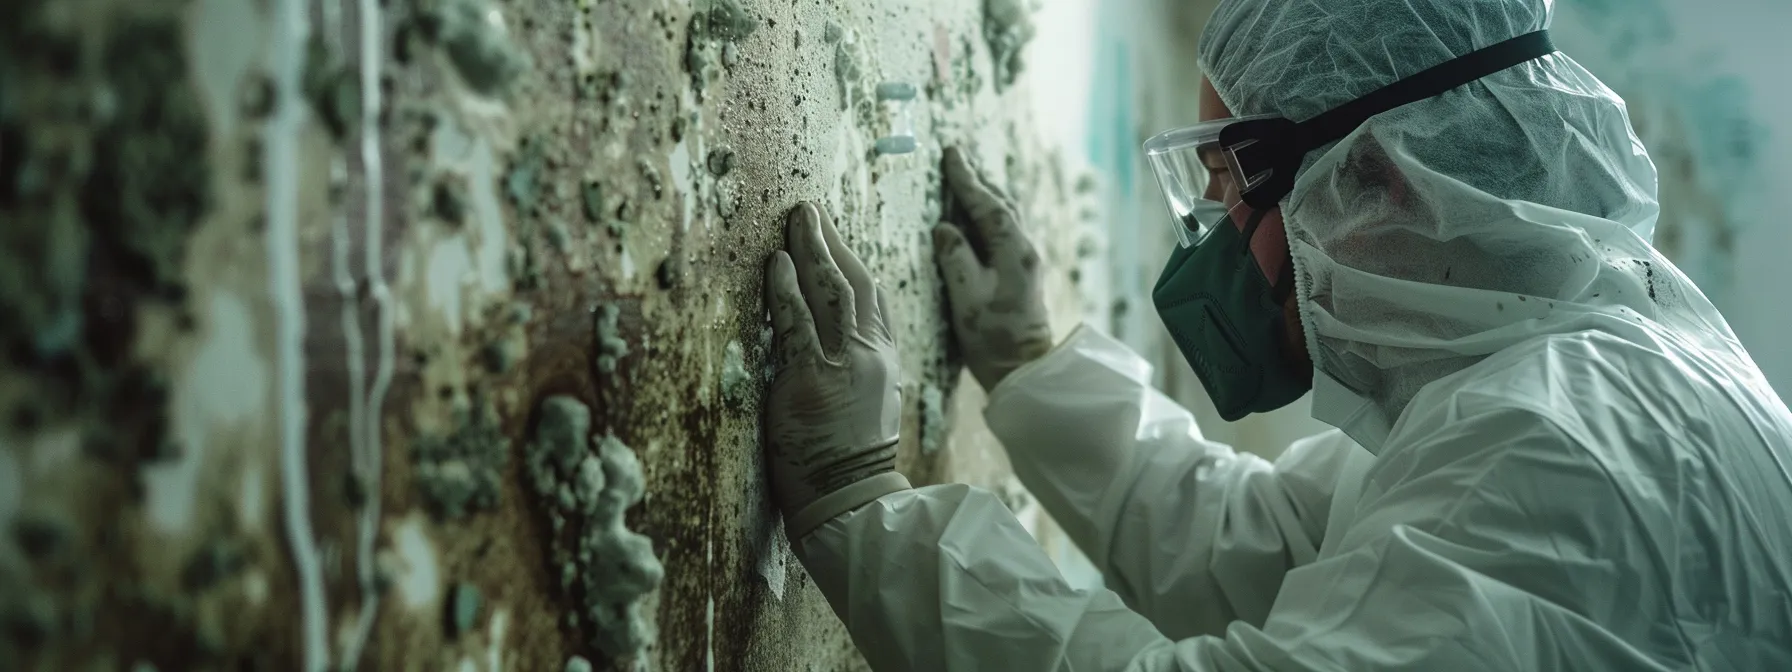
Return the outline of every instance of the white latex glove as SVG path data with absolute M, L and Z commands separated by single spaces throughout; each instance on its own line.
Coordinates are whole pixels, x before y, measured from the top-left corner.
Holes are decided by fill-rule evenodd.
M 901 410 L 899 366 L 884 307 L 886 300 L 861 262 L 841 241 L 831 221 L 812 204 L 801 203 L 789 214 L 786 233 L 788 252 L 774 252 L 767 268 L 766 298 L 774 328 L 775 375 L 765 402 L 765 429 L 772 494 L 785 516 L 787 535 L 795 541 L 824 522 L 889 493 L 911 487 L 894 469 Z
M 977 171 L 957 148 L 948 148 L 942 161 L 946 187 L 956 202 L 956 211 L 934 229 L 935 252 L 945 280 L 953 328 L 967 367 L 986 390 L 992 390 L 1008 373 L 1052 350 L 1053 340 L 1044 302 L 1039 255 L 1021 229 L 1018 212 L 1008 200 Z

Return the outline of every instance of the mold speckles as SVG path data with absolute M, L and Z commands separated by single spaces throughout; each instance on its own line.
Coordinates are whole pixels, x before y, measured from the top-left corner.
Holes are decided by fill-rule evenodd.
M 619 327 L 620 308 L 613 304 L 602 304 L 594 310 L 594 324 L 597 342 L 599 370 L 606 375 L 614 375 L 620 359 L 627 356 L 629 349 L 627 341 L 622 338 Z
M 737 205 L 737 199 L 732 186 L 725 184 L 718 184 L 713 190 L 713 197 L 717 214 L 724 219 L 732 217 L 735 213 Z
M 935 455 L 941 448 L 948 430 L 945 419 L 945 404 L 941 388 L 931 383 L 923 383 L 919 403 L 921 434 L 921 450 L 924 455 Z
M 602 185 L 595 180 L 589 180 L 582 187 L 582 204 L 584 213 L 588 220 L 594 224 L 608 220 L 605 205 L 605 197 Z
M 731 341 L 725 345 L 721 377 L 724 400 L 731 405 L 742 404 L 752 392 L 752 384 L 753 378 L 745 366 L 743 350 L 738 341 Z
M 436 218 L 444 223 L 457 228 L 463 224 L 467 209 L 466 199 L 458 180 L 445 177 L 436 181 L 431 190 L 430 209 Z
M 670 290 L 677 288 L 681 283 L 686 271 L 686 266 L 681 256 L 674 252 L 663 260 L 656 271 L 656 279 L 661 289 Z
M 188 591 L 196 593 L 205 591 L 224 579 L 234 576 L 248 565 L 247 556 L 238 542 L 225 538 L 217 538 L 206 543 L 196 550 L 184 565 L 181 574 L 181 586 Z
M 510 165 L 509 171 L 505 177 L 505 189 L 507 195 L 520 214 L 533 214 L 537 207 L 539 194 L 538 183 L 544 162 L 543 149 L 543 141 L 540 137 L 530 136 L 523 139 Z
M 541 402 L 536 438 L 528 453 L 528 472 L 532 486 L 545 504 L 554 531 L 553 560 L 560 568 L 561 587 L 574 595 L 581 609 L 567 618 L 572 625 L 585 626 L 593 644 L 614 657 L 637 657 L 654 638 L 654 628 L 639 601 L 658 587 L 664 573 L 648 538 L 624 527 L 623 511 L 641 500 L 645 492 L 644 479 L 634 452 L 611 435 L 598 438 L 595 454 L 590 448 L 590 410 L 581 402 L 569 396 L 553 396 Z
M 526 57 L 511 44 L 499 13 L 482 0 L 417 0 L 420 6 L 418 19 L 421 35 L 439 46 L 468 86 L 480 94 L 490 96 L 504 94 L 512 80 L 527 67 Z
M 305 94 L 317 115 L 335 139 L 340 141 L 348 137 L 361 112 L 361 92 L 357 73 L 344 65 L 325 46 L 321 37 L 314 35 L 308 46 L 302 85 Z
M 984 13 L 983 34 L 992 55 L 997 90 L 1004 89 L 1011 85 L 1023 69 L 1023 47 L 1033 38 L 1035 30 L 1023 0 L 984 0 Z
M 456 410 L 454 428 L 447 436 L 425 436 L 416 440 L 412 447 L 414 481 L 435 516 L 446 519 L 457 519 L 476 511 L 495 508 L 500 494 L 500 480 L 508 451 L 508 442 L 497 423 L 494 411 L 481 399 L 476 398 L 470 407 Z
M 733 150 L 727 147 L 720 147 L 711 150 L 707 158 L 706 164 L 711 174 L 717 177 L 724 177 L 732 171 L 735 163 L 735 154 Z
M 743 39 L 758 29 L 759 21 L 742 8 L 737 0 L 714 0 L 708 13 L 710 30 L 717 39 L 731 41 Z
M 693 13 L 688 28 L 685 61 L 686 70 L 691 76 L 695 87 L 701 92 L 711 75 L 710 65 L 718 60 L 726 67 L 733 67 L 738 60 L 738 50 L 732 43 L 745 38 L 757 30 L 760 21 L 749 13 L 735 0 L 714 0 L 697 4 L 709 4 L 709 10 L 699 9 Z
M 643 157 L 636 160 L 636 166 L 646 183 L 654 199 L 659 199 L 663 197 L 664 189 L 664 183 L 663 178 L 655 165 Z
M 517 338 L 502 338 L 486 344 L 481 349 L 481 359 L 484 366 L 493 373 L 500 374 L 506 373 L 511 370 L 524 354 L 524 342 Z
M 861 85 L 862 73 L 860 64 L 862 59 L 861 50 L 853 34 L 830 22 L 824 34 L 826 41 L 834 46 L 833 67 L 839 94 L 839 109 L 844 110 L 849 109 L 854 103 L 856 93 Z
M 11 531 L 14 542 L 25 554 L 29 560 L 40 562 L 56 559 L 69 545 L 69 539 L 72 535 L 69 526 L 61 521 L 41 515 L 29 514 L 16 517 L 11 526 Z
M 130 346 L 135 335 L 138 304 L 147 300 L 181 304 L 186 296 L 184 270 L 188 236 L 212 204 L 212 166 L 204 159 L 209 136 L 184 49 L 185 34 L 177 16 L 130 12 L 93 31 L 105 38 L 84 41 L 37 22 L 38 11 L 21 6 L 0 30 L 0 63 L 7 63 L 0 117 L 0 186 L 0 286 L 0 344 L 17 366 L 50 374 L 32 382 L 30 410 L 4 409 L 7 416 L 33 428 L 69 413 L 105 413 L 144 401 L 135 397 Z M 161 407 L 109 417 L 103 426 L 142 425 L 143 444 L 159 443 Z

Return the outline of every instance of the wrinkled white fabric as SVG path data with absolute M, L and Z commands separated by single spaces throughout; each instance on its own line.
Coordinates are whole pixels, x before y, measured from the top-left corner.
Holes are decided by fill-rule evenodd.
M 1316 364 L 1315 414 L 1363 444 L 1322 437 L 1268 464 L 1203 440 L 1188 414 L 1150 388 L 1147 366 L 1117 343 L 1085 328 L 996 386 L 985 414 L 1024 483 L 1102 570 L 1111 590 L 1074 591 L 994 496 L 967 486 L 936 486 L 890 494 L 824 524 L 795 547 L 875 670 L 1230 670 L 1792 670 L 1792 417 L 1700 291 L 1647 244 L 1657 211 L 1653 168 L 1629 127 L 1621 100 L 1560 53 L 1378 116 L 1336 145 L 1311 155 L 1284 206 L 1306 339 Z M 1234 114 L 1276 113 L 1300 120 L 1458 55 L 1546 26 L 1550 5 L 1539 0 L 1238 0 L 1220 4 L 1203 39 L 1202 64 Z
M 1655 169 L 1631 129 L 1623 101 L 1565 54 L 1556 53 L 1376 116 L 1330 149 L 1311 153 L 1282 209 L 1297 271 L 1297 293 L 1309 349 L 1320 372 L 1371 405 L 1379 420 L 1352 434 L 1372 450 L 1421 387 L 1515 344 L 1547 334 L 1644 327 L 1668 332 L 1716 358 L 1747 384 L 1761 384 L 1760 375 L 1721 317 L 1693 284 L 1648 244 L 1658 213 Z M 1448 59 L 1546 26 L 1552 9 L 1546 0 L 1386 1 L 1255 0 L 1220 3 L 1202 36 L 1200 64 L 1234 115 L 1273 114 L 1301 121 Z M 1314 415 L 1337 426 L 1355 409 L 1326 403 Z
M 1102 570 L 1112 590 L 1074 591 L 1010 513 L 991 493 L 958 484 L 893 493 L 825 524 L 795 544 L 796 552 L 875 670 L 1243 671 L 1784 670 L 1792 662 L 1792 481 L 1785 467 L 1792 416 L 1778 400 L 1730 382 L 1728 366 L 1672 340 L 1627 340 L 1595 331 L 1544 338 L 1507 350 L 1422 391 L 1378 457 L 1332 433 L 1293 447 L 1273 465 L 1201 439 L 1190 416 L 1149 386 L 1149 367 L 1120 344 L 1085 328 L 996 387 L 986 414 L 1025 484 Z

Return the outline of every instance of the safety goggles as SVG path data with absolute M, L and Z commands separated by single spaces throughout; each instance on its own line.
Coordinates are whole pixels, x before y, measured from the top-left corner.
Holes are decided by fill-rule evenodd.
M 1192 247 L 1198 244 L 1216 224 L 1225 220 L 1228 210 L 1226 200 L 1228 191 L 1234 192 L 1234 203 L 1238 202 L 1237 194 L 1255 185 L 1250 178 L 1261 180 L 1262 176 L 1247 175 L 1240 169 L 1234 152 L 1228 151 L 1221 141 L 1221 132 L 1231 124 L 1260 119 L 1274 119 L 1273 114 L 1248 117 L 1222 119 L 1160 133 L 1143 144 L 1147 160 L 1156 178 L 1171 218 L 1171 228 L 1182 247 Z M 1241 175 L 1248 179 L 1237 181 Z
M 1538 30 L 1491 45 L 1424 70 L 1301 122 L 1266 114 L 1219 120 L 1165 132 L 1150 139 L 1143 146 L 1172 216 L 1173 229 L 1183 247 L 1194 247 L 1225 217 L 1227 192 L 1235 191 L 1237 200 L 1259 212 L 1273 207 L 1292 191 L 1296 174 L 1306 154 L 1345 137 L 1374 115 L 1436 95 L 1529 60 L 1540 58 L 1556 51 L 1547 30 Z

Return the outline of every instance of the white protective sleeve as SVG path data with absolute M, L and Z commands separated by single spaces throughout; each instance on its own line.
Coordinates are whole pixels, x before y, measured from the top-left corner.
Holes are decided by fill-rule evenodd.
M 1005 447 L 1019 479 L 1102 572 L 1105 584 L 1170 638 L 1222 633 L 1233 620 L 1262 626 L 1287 570 L 1313 561 L 1324 537 L 1335 484 L 1353 452 L 1368 454 L 1335 430 L 1298 443 L 1274 463 L 1204 439 L 1191 414 L 1151 386 L 1151 366 L 1123 345 L 1091 328 L 1080 327 L 1051 353 L 1008 377 L 992 394 L 984 417 Z
M 1205 636 L 1175 644 L 1168 639 L 1221 634 L 1234 619 L 1261 626 L 1287 570 L 1315 558 L 1331 507 L 1332 487 L 1357 446 L 1331 434 L 1295 445 L 1275 465 L 1202 439 L 1191 416 L 1149 385 L 1149 366 L 1116 341 L 1083 327 L 1047 356 L 1010 375 L 993 394 L 986 415 L 1026 485 L 1120 591 L 1075 592 L 1003 504 L 986 491 L 955 484 L 892 494 L 824 525 L 796 545 L 797 554 L 878 670 L 1064 669 L 1120 669 L 1154 659 L 1162 664 L 1138 669 L 1256 669 L 1224 664 L 1221 640 Z
M 1035 483 L 1054 483 L 1059 511 L 1084 513 L 1077 534 L 1112 544 L 1103 566 L 1150 590 L 1129 589 L 1165 622 L 1179 623 L 1177 612 L 1218 613 L 1212 602 L 1241 600 L 1225 579 L 1183 577 L 1224 567 L 1226 575 L 1280 592 L 1262 625 L 1236 620 L 1219 633 L 1170 638 L 1108 590 L 1073 590 L 1009 510 L 991 493 L 964 485 L 943 485 L 892 493 L 826 523 L 795 543 L 796 553 L 869 662 L 878 672 L 1002 670 L 1081 672 L 1398 671 L 1784 669 L 1739 661 L 1782 660 L 1780 602 L 1748 593 L 1773 584 L 1777 565 L 1708 564 L 1736 583 L 1700 587 L 1734 608 L 1692 623 L 1663 572 L 1683 524 L 1744 540 L 1714 517 L 1743 509 L 1673 508 L 1660 482 L 1638 476 L 1675 470 L 1614 469 L 1596 453 L 1617 440 L 1559 415 L 1564 405 L 1536 406 L 1535 391 L 1497 380 L 1431 400 L 1365 474 L 1358 458 L 1341 462 L 1339 491 L 1317 559 L 1298 566 L 1272 552 L 1256 552 L 1261 568 L 1227 557 L 1233 550 L 1312 540 L 1308 505 L 1270 501 L 1312 446 L 1285 470 L 1230 455 L 1183 429 L 1148 421 L 1158 400 L 1147 393 L 1132 407 L 1103 394 L 1139 377 L 1099 375 L 1110 366 L 1077 365 L 1115 352 L 1087 349 L 1091 336 L 1082 334 L 1016 383 L 1075 382 L 1053 388 L 1088 401 L 1089 412 L 1036 406 L 1034 437 L 1051 446 L 1098 436 L 1116 437 L 1140 454 L 1120 460 L 1108 452 L 1049 454 L 1059 460 L 1084 459 L 1034 473 Z M 1697 501 L 1729 501 L 1704 481 L 1684 480 Z M 1644 421 L 1641 430 L 1606 422 L 1597 431 L 1657 431 Z M 1072 380 L 1045 376 L 1054 369 L 1077 373 Z M 1193 463 L 1152 456 L 1174 450 Z M 1177 599 L 1157 586 L 1185 586 Z

